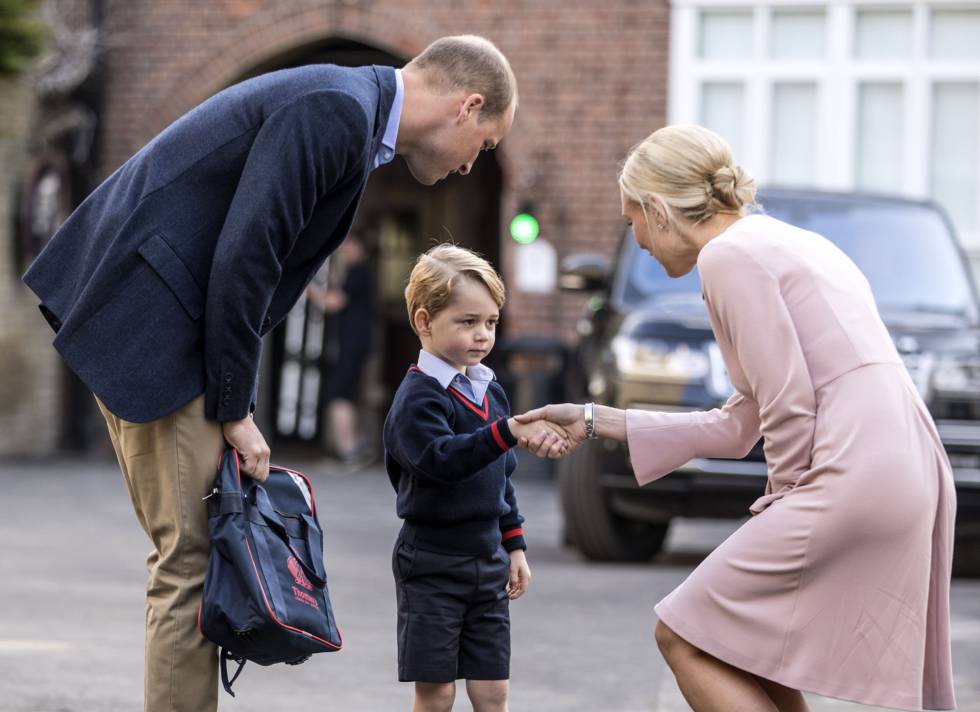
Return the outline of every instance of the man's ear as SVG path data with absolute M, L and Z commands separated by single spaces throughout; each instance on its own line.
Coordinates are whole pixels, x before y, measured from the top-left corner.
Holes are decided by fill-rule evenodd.
M 481 94 L 475 93 L 465 97 L 460 107 L 458 118 L 459 122 L 466 122 L 471 116 L 478 115 L 484 106 L 484 98 Z
M 413 323 L 419 335 L 431 336 L 431 322 L 429 314 L 426 309 L 422 308 L 417 309 L 413 317 Z

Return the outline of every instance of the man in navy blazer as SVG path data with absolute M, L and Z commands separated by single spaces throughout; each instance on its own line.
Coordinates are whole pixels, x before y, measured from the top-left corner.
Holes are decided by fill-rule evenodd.
M 139 519 L 153 542 L 147 599 L 146 710 L 213 710 L 217 707 L 216 655 L 194 628 L 207 557 L 207 522 L 203 503 L 224 441 L 238 449 L 243 471 L 262 481 L 268 474 L 269 446 L 249 415 L 254 407 L 262 336 L 285 317 L 322 263 L 347 235 L 371 170 L 400 153 L 417 180 L 430 186 L 453 172 L 467 174 L 480 151 L 494 148 L 510 129 L 517 104 L 517 85 L 507 60 L 491 43 L 474 35 L 439 39 L 401 70 L 378 66 L 355 68 L 315 65 L 264 74 L 221 91 L 166 128 L 100 185 L 67 220 L 23 277 L 55 332 L 54 346 L 98 399 Z

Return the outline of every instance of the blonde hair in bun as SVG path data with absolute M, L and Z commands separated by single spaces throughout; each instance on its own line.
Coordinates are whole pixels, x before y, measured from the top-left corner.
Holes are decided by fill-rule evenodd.
M 698 224 L 720 213 L 743 215 L 755 207 L 756 185 L 754 178 L 742 167 L 734 165 L 733 154 L 730 145 L 716 133 L 698 125 L 677 125 L 660 128 L 630 150 L 619 176 L 619 185 L 625 196 L 645 209 L 650 195 L 658 195 L 669 208 L 679 211 L 688 221 Z

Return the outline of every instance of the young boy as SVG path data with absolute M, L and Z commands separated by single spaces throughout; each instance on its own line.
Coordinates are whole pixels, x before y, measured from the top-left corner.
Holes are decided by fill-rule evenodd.
M 546 430 L 549 443 L 562 438 L 561 429 L 546 422 L 521 424 L 510 418 L 508 400 L 490 369 L 480 363 L 493 348 L 496 327 L 505 296 L 503 282 L 488 262 L 468 250 L 446 244 L 435 247 L 418 258 L 405 293 L 411 325 L 422 343 L 418 363 L 412 366 L 399 386 L 384 425 L 385 466 L 397 493 L 397 513 L 404 521 L 392 555 L 398 602 L 398 653 L 399 681 L 415 681 L 415 712 L 451 711 L 458 679 L 465 679 L 467 692 L 475 712 L 502 712 L 507 709 L 510 648 L 509 601 L 525 593 L 530 580 L 521 517 L 510 477 L 517 463 L 511 447 Z

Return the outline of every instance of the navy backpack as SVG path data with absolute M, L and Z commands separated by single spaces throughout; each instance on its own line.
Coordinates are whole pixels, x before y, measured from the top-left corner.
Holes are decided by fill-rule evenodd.
M 241 477 L 236 449 L 227 449 L 221 458 L 211 493 L 207 497 L 211 548 L 199 616 L 199 627 L 203 635 L 220 647 L 221 681 L 228 694 L 247 660 L 266 666 L 278 663 L 299 664 L 315 653 L 339 650 L 343 641 L 331 609 L 322 552 L 322 538 L 310 481 L 300 473 L 272 465 L 266 482 Z M 227 661 L 238 662 L 238 670 L 229 681 Z

